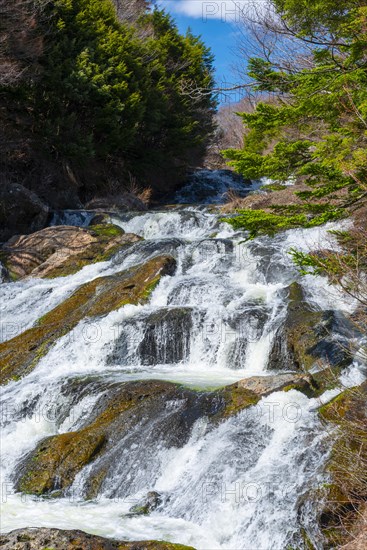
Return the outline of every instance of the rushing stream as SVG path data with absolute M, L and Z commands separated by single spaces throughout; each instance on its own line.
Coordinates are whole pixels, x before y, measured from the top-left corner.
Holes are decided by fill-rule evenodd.
M 209 425 L 205 415 L 194 422 L 188 440 L 181 446 L 165 444 L 164 431 L 157 440 L 155 426 L 163 421 L 161 417 L 144 419 L 118 443 L 108 459 L 115 465 L 113 475 L 107 476 L 97 499 L 84 500 L 89 464 L 77 476 L 66 498 L 37 498 L 14 493 L 13 474 L 21 458 L 44 437 L 76 430 L 86 423 L 106 385 L 134 380 L 155 379 L 178 382 L 190 387 L 206 389 L 220 387 L 254 375 L 268 375 L 267 363 L 274 335 L 285 317 L 288 285 L 299 278 L 287 252 L 294 246 L 307 250 L 326 237 L 327 228 L 290 231 L 273 239 L 263 237 L 249 242 L 220 220 L 221 214 L 206 202 L 218 203 L 223 190 L 223 181 L 218 177 L 218 190 L 212 201 L 202 200 L 202 205 L 176 206 L 147 212 L 114 214 L 112 222 L 145 238 L 107 261 L 85 267 L 75 275 L 51 280 L 29 280 L 1 285 L 1 339 L 7 340 L 32 326 L 40 317 L 67 298 L 80 285 L 97 277 L 114 273 L 163 253 L 171 254 L 178 260 L 175 275 L 163 277 L 146 305 L 128 305 L 102 318 L 82 321 L 68 334 L 62 337 L 31 373 L 21 380 L 9 383 L 2 392 L 2 531 L 31 526 L 75 528 L 113 538 L 137 540 L 147 539 L 168 540 L 207 550 L 222 549 L 280 550 L 288 546 L 301 547 L 299 503 L 308 490 L 322 481 L 322 469 L 328 450 L 317 414 L 319 399 L 309 399 L 299 391 L 277 392 L 263 398 L 258 404 L 214 426 Z M 316 308 L 351 311 L 354 305 L 319 278 L 306 277 L 301 281 L 307 298 Z M 151 490 L 164 496 L 164 503 L 147 516 L 128 515 L 129 509 Z M 54 223 L 88 224 L 88 213 L 64 213 Z M 75 380 L 89 381 L 95 390 L 78 396 L 65 390 Z M 182 405 L 179 401 L 166 402 L 163 414 L 166 423 Z M 344 385 L 353 385 L 361 376 L 355 365 L 344 376 Z M 303 524 L 312 524 L 313 510 L 303 511 Z M 188 202 L 189 189 L 177 199 Z M 318 538 L 316 530 L 313 541 L 321 548 Z

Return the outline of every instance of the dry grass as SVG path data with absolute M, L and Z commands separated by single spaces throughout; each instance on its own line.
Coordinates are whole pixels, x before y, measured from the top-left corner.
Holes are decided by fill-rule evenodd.
M 230 188 L 225 195 L 226 203 L 222 209 L 222 211 L 227 212 L 231 212 L 242 208 L 242 206 L 244 198 L 239 196 L 234 189 Z
M 260 193 L 256 192 L 251 193 L 244 198 L 237 197 L 228 193 L 227 198 L 228 202 L 224 205 L 222 209 L 224 213 L 230 213 L 236 210 L 243 209 L 263 210 L 271 212 L 271 206 L 305 204 L 299 197 L 295 195 L 295 192 L 308 190 L 309 188 L 304 185 L 295 185 L 279 191 L 265 192 Z
M 138 198 L 145 206 L 149 206 L 152 194 L 152 187 L 142 188 L 138 185 L 135 177 L 129 172 L 129 181 L 126 187 L 127 192 L 132 195 Z

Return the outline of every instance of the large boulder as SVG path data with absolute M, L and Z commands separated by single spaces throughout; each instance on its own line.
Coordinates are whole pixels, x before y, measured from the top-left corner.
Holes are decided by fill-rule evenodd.
M 240 387 L 229 387 L 210 392 L 198 391 L 165 381 L 146 380 L 137 382 L 117 383 L 107 388 L 103 386 L 99 388 L 99 397 L 85 425 L 77 431 L 51 436 L 40 442 L 35 449 L 26 456 L 16 472 L 16 490 L 39 495 L 47 494 L 59 496 L 69 489 L 76 476 L 85 466 L 89 465 L 83 479 L 83 487 L 78 486 L 78 492 L 86 498 L 95 498 L 101 494 L 110 498 L 122 498 L 128 494 L 134 494 L 139 487 L 140 476 L 132 473 L 148 469 L 152 486 L 160 474 L 159 449 L 181 448 L 188 442 L 195 422 L 201 418 L 207 418 L 213 426 L 223 419 L 257 403 L 260 398 L 252 392 Z M 81 400 L 83 395 L 93 393 L 96 389 L 92 382 L 81 381 L 79 386 L 70 382 L 70 386 L 62 388 L 62 392 L 70 397 L 72 391 Z
M 48 206 L 33 192 L 19 184 L 2 183 L 0 186 L 0 242 L 5 241 L 14 235 L 19 234 L 27 234 L 38 230 L 45 227 L 48 221 L 50 212 Z
M 109 259 L 112 255 L 122 248 L 142 239 L 135 234 L 124 234 L 122 229 L 114 225 L 97 225 L 86 228 L 70 226 L 55 226 L 46 228 L 32 234 L 13 237 L 3 246 L 2 253 L 7 268 L 14 280 L 27 276 L 49 278 L 73 274 L 86 265 Z
M 130 542 L 104 538 L 96 535 L 92 535 L 79 530 L 66 530 L 46 528 L 26 528 L 24 529 L 18 529 L 6 534 L 0 535 L 0 545 L 3 550 L 38 550 L 42 549 L 63 550 L 73 549 L 82 550 L 195 550 L 191 547 L 163 541 L 150 541 Z
M 314 366 L 323 367 L 342 368 L 352 363 L 352 357 L 350 345 L 350 340 L 356 336 L 356 331 L 351 322 L 349 322 L 341 312 L 315 310 L 305 299 L 302 288 L 297 282 L 289 286 L 289 299 L 287 313 L 281 327 L 277 330 L 269 357 L 268 370 L 299 370 L 303 372 L 308 371 Z
M 0 370 L 3 383 L 23 375 L 30 371 L 47 352 L 57 339 L 64 335 L 74 328 L 81 319 L 88 317 L 94 317 L 104 315 L 127 304 L 144 303 L 149 297 L 152 290 L 163 275 L 170 275 L 174 272 L 176 263 L 173 257 L 166 255 L 156 257 L 145 263 L 115 274 L 95 279 L 81 286 L 66 300 L 41 318 L 36 325 L 12 339 L 0 345 Z

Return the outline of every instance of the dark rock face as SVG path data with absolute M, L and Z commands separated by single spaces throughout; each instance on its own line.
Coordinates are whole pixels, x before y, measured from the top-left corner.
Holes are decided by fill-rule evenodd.
M 123 363 L 130 360 L 138 361 L 143 365 L 170 364 L 179 362 L 188 358 L 190 347 L 190 336 L 192 325 L 192 312 L 190 308 L 162 308 L 162 309 L 143 318 L 129 321 L 129 332 L 123 332 L 123 327 L 114 349 L 107 359 L 107 364 L 116 364 Z M 143 333 L 141 341 L 137 345 L 133 356 L 129 355 L 128 344 L 127 339 L 131 337 L 133 332 L 138 330 L 141 325 Z
M 140 382 L 116 383 L 107 387 L 103 385 L 99 388 L 100 396 L 88 417 L 87 424 L 79 430 L 49 437 L 40 442 L 37 446 L 21 463 L 15 477 L 17 490 L 38 495 L 47 494 L 59 496 L 69 489 L 78 473 L 89 464 L 86 474 L 77 490 L 84 498 L 93 498 L 102 494 L 108 498 L 121 497 L 135 493 L 145 487 L 146 477 L 136 474 L 149 468 L 150 482 L 154 485 L 155 480 L 161 475 L 158 451 L 162 449 L 179 448 L 185 445 L 190 436 L 193 425 L 200 418 L 209 418 L 208 429 L 222 419 L 258 401 L 259 397 L 253 392 L 236 384 L 213 392 L 199 392 L 169 382 L 149 380 Z M 64 387 L 62 392 L 75 394 L 77 401 L 83 394 L 98 391 L 94 382 L 79 382 Z
M 226 195 L 230 190 L 234 190 L 239 197 L 244 197 L 250 192 L 251 180 L 246 180 L 240 175 L 228 169 L 218 170 L 210 170 L 202 169 L 194 172 L 188 179 L 187 183 L 176 193 L 175 202 L 186 204 L 193 204 L 197 203 L 202 204 L 219 204 L 225 202 Z
M 233 332 L 235 336 L 234 341 L 230 343 L 230 349 L 228 350 L 227 361 L 228 368 L 237 369 L 243 368 L 246 359 L 247 349 L 250 343 L 260 339 L 266 323 L 269 319 L 269 311 L 267 307 L 254 301 L 248 301 L 240 310 L 236 312 L 232 319 L 228 320 L 229 328 L 229 332 Z
M 0 536 L 0 545 L 3 550 L 42 550 L 40 549 L 58 550 L 129 550 L 195 550 L 191 547 L 162 541 L 149 541 L 133 542 L 119 541 L 89 534 L 79 530 L 65 530 L 45 528 L 27 528 L 16 530 L 4 535 Z
M 41 229 L 47 225 L 50 213 L 49 208 L 36 194 L 19 184 L 15 184 L 5 183 L 0 186 L 0 241 L 5 241 L 14 235 L 19 234 L 28 234 Z
M 100 197 L 92 200 L 88 202 L 85 206 L 86 209 L 99 210 L 108 210 L 127 211 L 131 210 L 140 211 L 146 211 L 147 207 L 138 197 L 128 192 L 123 193 L 110 195 L 104 197 Z
M 8 269 L 0 262 L 0 283 L 10 282 L 11 279 L 10 276 Z
M 133 516 L 136 515 L 146 515 L 158 508 L 163 502 L 162 496 L 158 492 L 154 491 L 150 491 L 142 501 L 130 508 L 129 515 Z
M 304 299 L 302 288 L 295 282 L 289 288 L 289 302 L 285 320 L 277 331 L 269 357 L 268 370 L 296 370 L 307 371 L 315 365 L 321 364 L 335 368 L 341 368 L 350 364 L 352 360 L 352 352 L 350 340 L 356 337 L 357 332 L 353 326 L 342 313 L 335 311 L 315 311 Z

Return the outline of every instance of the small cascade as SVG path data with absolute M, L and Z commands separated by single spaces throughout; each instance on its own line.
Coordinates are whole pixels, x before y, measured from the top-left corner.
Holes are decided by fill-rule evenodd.
M 194 172 L 185 187 L 177 192 L 175 198 L 175 202 L 183 204 L 220 204 L 226 201 L 228 193 L 232 192 L 239 197 L 245 197 L 253 188 L 252 181 L 246 181 L 240 176 L 229 170 L 208 170 L 205 169 Z

